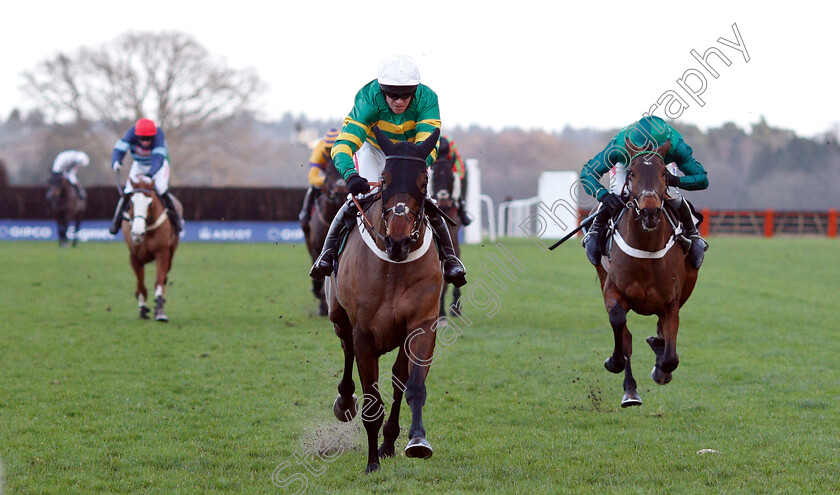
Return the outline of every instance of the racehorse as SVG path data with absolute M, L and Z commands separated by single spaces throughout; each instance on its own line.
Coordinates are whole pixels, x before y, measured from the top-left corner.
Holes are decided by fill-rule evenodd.
M 76 247 L 82 217 L 86 209 L 86 201 L 79 194 L 76 188 L 67 178 L 60 174 L 53 174 L 46 196 L 50 210 L 56 216 L 60 247 L 65 247 L 69 244 L 67 235 L 69 224 L 74 223 L 75 233 L 71 246 Z
M 329 316 L 342 343 L 345 358 L 343 374 L 333 407 L 334 413 L 340 421 L 351 421 L 358 409 L 352 376 L 353 363 L 355 358 L 365 399 L 362 417 L 368 440 L 367 473 L 379 468 L 379 458 L 394 456 L 395 441 L 399 434 L 399 415 L 403 392 L 412 415 L 405 452 L 407 457 L 430 458 L 433 450 L 426 438 L 422 417 L 422 409 L 426 399 L 425 381 L 432 361 L 436 336 L 435 327 L 442 284 L 440 259 L 432 241 L 432 231 L 425 216 L 425 207 L 428 183 L 425 158 L 432 152 L 439 135 L 439 129 L 419 145 L 406 142 L 394 143 L 374 126 L 376 138 L 386 156 L 386 163 L 381 179 L 381 197 L 357 218 L 359 227 L 351 231 L 339 256 L 337 268 L 328 282 Z M 384 386 L 379 375 L 379 357 L 397 347 L 399 351 L 392 369 L 393 401 L 388 419 L 384 425 L 382 446 L 377 450 L 378 433 L 383 423 L 385 410 L 380 392 Z
M 144 265 L 154 260 L 156 266 L 155 287 L 155 320 L 166 323 L 168 319 L 164 311 L 164 300 L 165 287 L 179 239 L 170 221 L 163 203 L 155 191 L 152 179 L 142 175 L 138 180 L 131 179 L 133 190 L 129 199 L 130 203 L 127 215 L 122 222 L 122 231 L 130 253 L 130 262 L 136 277 L 136 285 L 135 296 L 138 302 L 140 318 L 148 320 L 150 309 L 146 306 L 147 294 L 144 279 Z M 173 196 L 178 215 L 182 216 L 182 207 L 179 201 Z
M 655 150 L 650 145 L 642 150 L 626 140 L 625 148 L 631 157 L 621 198 L 628 200 L 616 223 L 608 269 L 603 261 L 596 267 L 601 284 L 605 306 L 614 335 L 614 351 L 604 362 L 605 369 L 613 373 L 625 372 L 622 407 L 641 405 L 642 401 L 636 390 L 636 383 L 631 371 L 632 337 L 627 327 L 626 313 L 631 310 L 641 315 L 657 315 L 657 335 L 646 339 L 656 356 L 655 365 L 650 375 L 656 383 L 664 385 L 670 382 L 679 362 L 676 346 L 680 309 L 690 296 L 697 280 L 698 270 L 691 267 L 678 240 L 678 217 L 665 209 L 667 169 L 663 158 L 670 148 L 670 140 Z
M 433 196 L 437 201 L 439 207 L 454 223 L 447 222 L 456 256 L 460 257 L 460 248 L 458 234 L 462 226 L 456 199 L 453 195 L 455 176 L 453 169 L 453 161 L 445 158 L 440 158 L 432 165 L 431 188 Z M 459 287 L 453 287 L 452 302 L 449 313 L 453 316 L 460 316 L 460 299 L 461 293 Z M 439 316 L 446 316 L 446 307 L 445 303 L 448 284 L 444 283 L 441 295 Z
M 346 182 L 334 166 L 333 161 L 329 160 L 326 167 L 326 174 L 321 193 L 315 201 L 312 214 L 307 227 L 304 232 L 307 246 L 313 262 L 317 259 L 323 247 L 331 222 L 346 199 L 348 191 Z M 312 279 L 312 291 L 315 297 L 319 299 L 319 316 L 325 316 L 329 313 L 324 289 L 324 279 L 317 280 Z

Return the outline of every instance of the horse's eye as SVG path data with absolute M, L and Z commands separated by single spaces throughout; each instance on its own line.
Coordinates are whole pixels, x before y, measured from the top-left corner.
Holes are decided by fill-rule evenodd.
M 632 171 L 631 171 L 627 174 L 631 177 L 635 177 L 635 173 Z

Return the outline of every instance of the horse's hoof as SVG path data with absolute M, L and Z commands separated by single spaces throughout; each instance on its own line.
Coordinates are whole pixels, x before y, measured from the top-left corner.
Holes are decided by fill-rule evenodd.
M 386 446 L 384 443 L 378 450 L 378 456 L 381 458 L 389 458 L 395 456 L 395 450 L 393 444 Z
M 143 319 L 149 319 L 149 316 L 150 310 L 148 307 L 144 306 L 139 308 L 139 312 L 140 310 L 140 318 Z
M 615 364 L 612 355 L 604 361 L 604 366 L 608 371 L 612 373 L 617 374 L 624 371 L 626 365 L 626 361 L 622 360 L 621 366 Z
M 342 396 L 339 393 L 334 402 L 333 409 L 335 417 L 342 422 L 350 422 L 356 416 L 358 409 L 358 402 L 356 394 L 352 394 L 352 405 L 348 406 Z
M 371 473 L 378 470 L 380 468 L 380 464 L 376 463 L 369 463 L 365 469 L 365 473 Z
M 412 458 L 418 458 L 427 459 L 431 457 L 433 453 L 430 443 L 424 437 L 417 437 L 411 439 L 405 449 L 405 456 Z
M 639 395 L 635 392 L 629 392 L 625 393 L 622 399 L 621 406 L 623 408 L 634 406 L 638 406 L 642 405 L 642 401 Z
M 654 366 L 653 370 L 651 372 L 651 376 L 654 381 L 659 384 L 662 385 L 668 384 L 672 379 L 672 373 L 668 373 L 664 372 L 658 367 Z

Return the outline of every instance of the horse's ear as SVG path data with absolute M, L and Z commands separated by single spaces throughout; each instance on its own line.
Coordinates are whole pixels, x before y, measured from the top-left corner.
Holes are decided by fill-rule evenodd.
M 423 141 L 420 145 L 421 156 L 425 157 L 429 155 L 437 144 L 440 133 L 440 129 L 436 128 L 427 139 Z
M 632 156 L 636 154 L 640 151 L 642 151 L 642 148 L 640 148 L 632 143 L 628 136 L 626 136 L 624 145 L 625 149 L 630 156 Z
M 671 147 L 671 143 L 670 139 L 668 139 L 658 148 L 656 152 L 660 155 L 665 156 L 663 155 L 667 154 Z
M 374 126 L 372 129 L 376 138 L 377 142 L 382 150 L 386 156 L 396 154 L 396 150 L 394 148 L 393 143 L 384 133 L 378 126 Z

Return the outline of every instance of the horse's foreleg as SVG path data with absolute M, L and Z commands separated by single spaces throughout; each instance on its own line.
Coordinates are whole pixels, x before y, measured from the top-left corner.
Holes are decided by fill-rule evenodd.
M 149 308 L 146 306 L 147 296 L 147 292 L 144 279 L 144 266 L 135 255 L 130 255 L 130 262 L 136 277 L 136 281 L 135 298 L 137 299 L 140 318 L 144 319 L 148 319 Z
M 72 245 L 74 247 L 76 247 L 78 242 L 81 220 L 81 213 L 77 214 L 74 220 L 74 233 Z
M 405 450 L 406 456 L 411 457 L 427 458 L 431 457 L 433 452 L 430 444 L 427 440 L 422 418 L 422 409 L 426 400 L 426 392 L 425 381 L 432 363 L 435 345 L 436 332 L 430 330 L 433 322 L 429 321 L 422 324 L 408 336 L 403 349 L 406 353 L 409 361 L 408 366 L 408 379 L 406 383 L 405 396 L 412 415 L 411 425 L 408 433 L 409 441 Z
M 609 319 L 614 335 L 614 350 L 612 355 L 605 360 L 604 365 L 606 369 L 612 373 L 619 373 L 625 369 L 625 357 L 623 347 L 624 332 L 630 333 L 626 327 L 626 311 L 616 299 L 612 299 L 607 304 L 607 308 Z
M 461 291 L 459 287 L 453 287 L 453 294 L 452 303 L 450 307 L 450 316 L 461 316 L 460 305 L 460 301 Z
M 623 386 L 625 392 L 621 403 L 621 407 L 637 406 L 643 403 L 637 392 L 637 384 L 632 374 L 631 364 L 632 348 L 632 336 L 625 324 L 623 335 L 623 351 L 626 359 L 625 370 L 625 376 Z
M 392 368 L 391 382 L 393 387 L 393 391 L 392 404 L 388 418 L 383 427 L 383 442 L 379 450 L 379 457 L 391 457 L 395 455 L 395 442 L 399 435 L 400 430 L 399 421 L 399 417 L 403 395 L 408 377 L 408 358 L 403 348 L 401 348 Z M 378 383 L 381 392 L 382 387 L 387 385 L 382 381 L 383 376 Z
M 439 311 L 439 317 L 443 317 L 446 316 L 446 309 L 445 300 L 446 296 L 447 288 L 449 284 L 443 281 L 443 286 L 441 291 Z
M 368 474 L 380 468 L 377 445 L 379 432 L 383 422 L 384 414 L 384 406 L 376 384 L 379 369 L 378 362 L 379 357 L 376 353 L 371 337 L 366 333 L 354 330 L 354 347 L 357 358 L 357 366 L 364 395 L 362 414 L 362 421 L 367 434 L 368 446 L 368 462 L 365 470 Z
M 156 267 L 155 290 L 155 317 L 156 321 L 164 322 L 168 322 L 168 318 L 165 313 L 164 308 L 165 300 L 164 295 L 166 282 L 171 260 L 170 250 L 159 250 L 155 257 Z
M 654 368 L 651 373 L 652 378 L 658 383 L 663 385 L 669 383 L 672 377 L 672 373 L 677 367 L 679 363 L 679 358 L 676 349 L 676 342 L 679 324 L 679 305 L 675 302 L 667 307 L 665 313 L 659 316 L 657 327 L 657 338 L 649 337 L 647 341 L 656 354 L 656 363 Z

